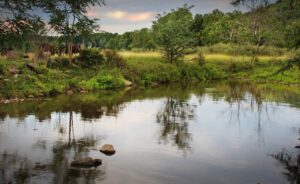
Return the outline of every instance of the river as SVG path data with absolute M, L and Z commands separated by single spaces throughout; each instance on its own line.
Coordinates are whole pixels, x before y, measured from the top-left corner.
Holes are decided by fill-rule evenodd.
M 23 102 L 12 104 L 0 105 L 0 184 L 13 183 L 31 183 L 42 184 L 51 183 L 60 184 L 64 183 L 77 184 L 85 183 L 122 184 L 226 184 L 287 184 L 300 182 L 299 167 L 299 151 L 294 147 L 300 144 L 300 91 L 297 87 L 277 85 L 257 85 L 249 83 L 229 82 L 223 82 L 214 84 L 180 85 L 161 86 L 147 89 L 122 90 L 118 91 L 107 91 L 69 96 L 59 96 L 45 101 Z M 103 164 L 96 168 L 82 169 L 70 167 L 71 161 L 88 156 L 103 159 Z M 116 155 L 107 156 L 99 152 L 100 147 L 105 144 L 113 144 L 116 150 Z

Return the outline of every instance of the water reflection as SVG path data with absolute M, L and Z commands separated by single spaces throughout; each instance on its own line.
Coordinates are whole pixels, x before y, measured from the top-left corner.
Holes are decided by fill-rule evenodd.
M 284 168 L 284 170 L 283 174 L 290 183 L 291 184 L 299 184 L 300 182 L 300 153 L 294 153 L 294 154 L 289 151 L 285 149 L 284 148 L 281 152 L 274 154 L 271 155 L 272 157 L 281 163 Z
M 68 141 L 62 140 L 54 140 L 51 149 L 50 147 L 52 158 L 45 160 L 42 162 L 37 161 L 39 160 L 30 159 L 20 155 L 18 152 L 12 153 L 8 153 L 5 151 L 1 153 L 0 166 L 0 181 L 4 183 L 15 183 L 19 184 L 30 183 L 52 183 L 59 184 L 70 183 L 74 184 L 87 183 L 96 183 L 102 180 L 106 174 L 104 168 L 98 169 L 93 168 L 89 169 L 82 169 L 70 168 L 70 161 L 87 156 L 91 148 L 94 148 L 99 140 L 92 136 L 88 137 L 88 136 L 75 139 L 73 111 L 69 112 L 68 131 L 64 131 L 65 127 L 59 122 L 60 125 L 59 132 L 63 135 L 68 132 Z M 38 153 L 42 153 L 47 151 L 47 140 L 38 139 L 35 144 L 32 145 L 33 150 L 39 149 L 44 151 Z M 60 114 L 59 119 L 60 121 Z
M 181 183 L 178 177 L 183 178 L 185 183 L 195 183 L 199 177 L 208 183 L 258 183 L 252 180 L 257 174 L 251 166 L 245 168 L 246 164 L 264 162 L 269 168 L 264 175 L 265 183 L 280 183 L 277 178 L 272 178 L 275 169 L 271 161 L 259 160 L 267 154 L 263 151 L 275 150 L 270 145 L 285 144 L 291 137 L 290 132 L 281 133 L 284 128 L 290 129 L 289 123 L 278 123 L 278 119 L 273 119 L 271 115 L 278 114 L 277 118 L 284 120 L 288 119 L 296 122 L 299 116 L 300 100 L 300 93 L 298 87 L 259 85 L 231 82 L 232 83 L 205 84 L 190 86 L 169 86 L 150 89 L 138 89 L 130 91 L 104 92 L 72 96 L 68 97 L 62 96 L 47 101 L 0 105 L 0 181 L 4 183 L 111 183 L 118 181 L 125 183 L 136 183 L 140 170 L 145 170 L 148 174 L 142 173 L 141 180 L 147 183 L 155 179 L 161 179 L 156 183 Z M 82 170 L 70 169 L 70 161 L 87 156 L 101 156 L 98 150 L 105 137 L 122 148 L 117 155 L 109 159 L 110 167 L 102 166 L 97 168 Z M 283 164 L 286 169 L 286 181 L 293 183 L 299 183 L 299 156 L 293 157 L 287 150 L 271 156 Z M 257 136 L 258 147 L 251 145 L 254 136 Z M 173 163 L 181 164 L 182 170 L 175 170 Z M 284 111 L 290 112 L 290 117 L 285 117 Z M 224 172 L 228 169 L 238 174 Z M 180 160 L 183 152 L 186 160 Z M 220 173 L 219 177 L 211 174 L 216 172 Z M 235 131 L 244 127 L 244 131 Z M 240 170 L 248 174 L 243 176 Z M 139 107 L 146 111 L 139 112 Z M 236 164 L 241 168 L 235 169 Z M 255 150 L 250 153 L 249 148 Z M 119 170 L 126 170 L 125 174 Z M 229 174 L 221 176 L 221 173 Z
M 189 141 L 190 142 L 192 138 L 190 131 L 189 133 L 189 128 L 188 121 L 192 119 L 195 115 L 194 111 L 195 111 L 196 106 L 190 104 L 186 101 L 182 99 L 167 98 L 164 103 L 164 105 L 162 109 L 158 112 L 157 117 L 157 122 L 161 124 L 162 126 L 161 134 L 160 139 L 166 143 L 167 143 L 172 140 L 173 144 L 177 145 L 178 149 L 186 150 L 190 149 Z

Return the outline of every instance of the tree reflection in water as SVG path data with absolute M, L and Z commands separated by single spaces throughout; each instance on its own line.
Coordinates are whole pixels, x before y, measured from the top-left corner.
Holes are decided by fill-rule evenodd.
M 190 149 L 190 142 L 192 138 L 191 133 L 190 135 L 188 121 L 189 120 L 193 119 L 194 115 L 194 111 L 196 107 L 195 105 L 191 105 L 187 102 L 186 101 L 173 98 L 169 97 L 165 102 L 164 107 L 159 112 L 157 115 L 157 122 L 161 124 L 162 126 L 161 134 L 160 139 L 166 143 L 170 142 L 170 141 L 178 147 L 178 149 L 186 151 Z
M 55 98 L 49 101 L 35 102 L 29 102 L 18 104 L 0 105 L 0 125 L 2 120 L 7 118 L 17 118 L 22 123 L 26 123 L 25 119 L 31 114 L 41 121 L 50 119 L 53 112 L 58 113 L 58 122 L 54 128 L 59 134 L 56 140 L 51 140 L 52 147 L 50 147 L 47 141 L 43 139 L 36 140 L 33 145 L 34 150 L 40 149 L 45 151 L 51 152 L 50 161 L 45 159 L 45 163 L 36 163 L 28 158 L 24 158 L 16 153 L 5 153 L 5 150 L 1 150 L 0 167 L 0 181 L 4 181 L 4 183 L 25 183 L 29 180 L 37 180 L 36 176 L 45 176 L 46 180 L 55 183 L 97 183 L 105 177 L 105 168 L 101 167 L 97 169 L 85 170 L 76 170 L 70 169 L 70 161 L 77 158 L 88 156 L 91 149 L 98 144 L 98 137 L 88 136 L 78 137 L 80 133 L 75 134 L 76 126 L 77 122 L 73 120 L 76 113 L 80 114 L 81 120 L 101 119 L 104 116 L 116 116 L 125 107 L 127 103 L 135 100 L 146 99 L 164 99 L 164 103 L 156 117 L 158 122 L 161 126 L 159 137 L 159 141 L 168 144 L 172 144 L 185 153 L 191 149 L 191 145 L 192 137 L 190 127 L 190 122 L 194 119 L 196 107 L 188 102 L 191 94 L 195 94 L 201 103 L 205 101 L 207 97 L 219 102 L 227 104 L 226 109 L 226 117 L 230 117 L 230 121 L 240 123 L 240 119 L 245 119 L 241 116 L 249 114 L 249 109 L 257 115 L 257 129 L 258 137 L 262 137 L 259 142 L 263 142 L 263 120 L 265 109 L 267 116 L 269 109 L 269 102 L 286 103 L 295 108 L 300 108 L 300 95 L 289 90 L 270 87 L 238 83 L 222 84 L 215 85 L 209 85 L 208 88 L 216 90 L 212 93 L 207 93 L 205 87 L 207 86 L 193 86 L 182 89 L 177 87 L 150 89 L 139 91 L 112 93 L 103 93 L 76 95 L 69 97 L 64 96 Z M 286 166 L 288 179 L 293 183 L 299 183 L 299 172 L 294 169 L 300 164 L 285 153 L 281 153 L 272 156 L 280 161 Z M 68 118 L 66 122 L 61 122 L 61 114 Z
M 73 114 L 72 110 L 69 114 L 69 118 L 68 131 L 61 131 L 64 132 L 68 132 L 68 137 L 67 141 L 58 140 L 53 143 L 52 149 L 52 157 L 51 161 L 45 161 L 45 163 L 40 163 L 22 156 L 17 153 L 11 153 L 9 154 L 5 152 L 1 155 L 0 162 L 0 184 L 12 183 L 20 184 L 29 183 L 52 183 L 61 184 L 68 183 L 72 184 L 87 183 L 97 183 L 105 178 L 105 172 L 102 168 L 80 169 L 71 168 L 70 163 L 72 160 L 87 156 L 91 148 L 95 147 L 99 140 L 92 136 L 75 139 Z M 45 140 L 39 140 L 33 146 L 33 148 L 39 148 L 45 151 L 47 149 Z
M 300 184 L 300 154 L 299 152 L 295 154 L 291 153 L 288 151 L 284 149 L 280 152 L 275 154 L 269 155 L 271 156 L 277 160 L 284 166 L 285 170 L 283 173 L 286 177 L 287 180 L 292 184 Z
M 77 183 L 96 183 L 96 181 L 102 180 L 105 174 L 105 172 L 101 170 L 97 169 L 80 169 L 70 168 L 70 158 L 74 160 L 79 158 L 88 156 L 89 148 L 95 147 L 98 140 L 93 137 L 84 137 L 77 140 L 75 139 L 73 113 L 72 110 L 69 114 L 69 121 L 68 142 L 66 143 L 58 141 L 54 144 L 53 149 L 53 165 L 50 167 L 55 175 L 54 182 L 59 184 L 68 183 L 76 184 Z

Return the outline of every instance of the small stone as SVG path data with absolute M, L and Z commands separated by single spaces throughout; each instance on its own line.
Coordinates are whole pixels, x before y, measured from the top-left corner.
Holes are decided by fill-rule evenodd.
M 124 81 L 126 82 L 124 82 L 126 87 L 132 86 L 132 82 L 127 80 Z
M 32 95 L 28 95 L 28 98 L 34 98 L 34 96 Z
M 113 146 L 114 145 L 109 144 L 105 144 L 105 145 L 101 147 L 100 152 L 101 152 L 107 155 L 111 155 L 115 154 L 116 151 L 115 150 Z
M 296 149 L 300 149 L 300 146 L 295 146 Z
M 72 167 L 78 167 L 85 168 L 96 167 L 102 164 L 102 160 L 100 159 L 94 159 L 90 157 L 84 157 L 86 158 L 81 158 L 77 160 L 72 161 L 71 164 Z

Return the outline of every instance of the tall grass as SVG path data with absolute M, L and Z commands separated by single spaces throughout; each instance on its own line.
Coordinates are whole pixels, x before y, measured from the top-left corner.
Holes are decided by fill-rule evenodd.
M 234 44 L 226 44 L 221 43 L 210 46 L 207 46 L 199 48 L 200 49 L 206 54 L 220 54 L 232 55 L 234 54 L 239 55 L 250 56 L 257 52 L 257 47 L 253 45 L 247 45 L 238 46 Z M 261 47 L 259 52 L 258 55 L 269 56 L 280 56 L 285 55 L 289 52 L 288 49 L 284 48 L 280 48 L 272 46 L 269 46 L 265 47 Z

